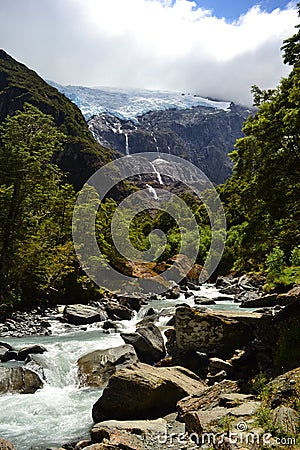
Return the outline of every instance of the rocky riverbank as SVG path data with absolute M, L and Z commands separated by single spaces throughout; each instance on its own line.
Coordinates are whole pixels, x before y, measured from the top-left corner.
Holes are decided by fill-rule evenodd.
M 64 449 L 103 449 L 154 450 L 163 448 L 186 449 L 203 448 L 230 449 L 258 449 L 266 446 L 280 448 L 278 439 L 291 439 L 290 443 L 294 444 L 299 429 L 300 361 L 299 341 L 300 311 L 300 291 L 298 286 L 286 293 L 267 296 L 263 293 L 261 280 L 243 277 L 236 279 L 218 279 L 217 283 L 220 295 L 205 299 L 197 286 L 174 287 L 167 295 L 174 304 L 168 311 L 168 320 L 160 321 L 164 313 L 156 308 L 158 299 L 154 297 L 117 296 L 89 305 L 71 305 L 52 310 L 18 313 L 8 321 L 15 320 L 16 329 L 3 332 L 17 336 L 32 313 L 38 330 L 42 321 L 49 323 L 41 333 L 49 332 L 54 321 L 72 330 L 83 330 L 91 324 L 108 333 L 116 333 L 119 323 L 136 317 L 135 331 L 121 333 L 124 344 L 118 347 L 97 350 L 81 356 L 78 361 L 78 378 L 81 388 L 102 389 L 90 413 L 95 423 L 90 432 L 90 439 L 63 445 Z M 43 368 L 38 366 L 35 355 L 48 352 L 46 348 L 35 346 L 17 350 L 4 343 L 0 349 L 0 392 L 34 392 L 43 387 Z M 238 305 L 234 311 L 220 311 L 204 306 L 205 301 L 224 301 L 229 298 Z M 234 433 L 240 433 L 236 441 L 231 438 Z M 254 439 L 250 446 L 246 439 Z M 0 326 L 7 327 L 7 321 Z

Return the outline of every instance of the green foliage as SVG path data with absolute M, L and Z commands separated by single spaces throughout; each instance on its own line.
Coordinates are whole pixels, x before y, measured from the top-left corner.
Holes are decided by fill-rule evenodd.
M 289 324 L 280 330 L 280 335 L 275 348 L 274 373 L 279 374 L 284 373 L 300 365 L 300 321 L 295 319 L 290 320 Z
M 297 246 L 292 250 L 291 255 L 290 261 L 293 266 L 300 266 L 300 246 Z
M 24 112 L 18 112 L 12 117 L 8 117 L 0 128 L 1 138 L 0 163 L 0 291 L 2 300 L 14 304 L 21 298 L 28 304 L 48 295 L 53 290 L 57 289 L 63 277 L 72 270 L 73 250 L 71 239 L 71 221 L 74 198 L 73 187 L 60 184 L 64 176 L 57 166 L 50 163 L 54 154 L 62 148 L 65 137 L 53 124 L 52 118 L 42 113 L 30 104 L 24 104 Z
M 269 254 L 266 259 L 266 264 L 267 270 L 269 275 L 274 276 L 272 275 L 277 275 L 282 271 L 285 261 L 285 257 L 284 253 L 280 248 L 279 246 L 276 246 Z
M 299 137 L 300 121 L 300 68 L 298 63 L 299 53 L 299 31 L 294 37 L 284 42 L 285 61 L 295 65 L 288 77 L 283 79 L 276 89 L 262 91 L 257 86 L 253 86 L 254 102 L 258 109 L 256 113 L 248 118 L 244 125 L 243 130 L 245 136 L 237 141 L 235 150 L 230 154 L 235 164 L 233 175 L 221 189 L 221 196 L 225 204 L 227 218 L 230 227 L 242 226 L 242 234 L 239 239 L 240 248 L 233 252 L 232 259 L 235 259 L 234 267 L 239 270 L 253 270 L 261 269 L 265 263 L 267 254 L 271 253 L 274 247 L 280 247 L 286 255 L 291 254 L 292 249 L 298 246 L 300 242 L 300 141 Z
M 79 108 L 56 89 L 48 84 L 33 71 L 29 69 L 24 65 L 16 61 L 2 50 L 0 51 L 0 123 L 9 115 L 13 115 L 17 111 L 22 109 L 25 102 L 30 103 L 46 114 L 52 116 L 54 123 L 66 137 L 63 144 L 63 151 L 59 154 L 54 155 L 55 161 L 65 172 L 68 172 L 68 179 L 78 190 L 94 171 L 98 167 L 111 159 L 112 152 L 101 147 L 94 139 Z

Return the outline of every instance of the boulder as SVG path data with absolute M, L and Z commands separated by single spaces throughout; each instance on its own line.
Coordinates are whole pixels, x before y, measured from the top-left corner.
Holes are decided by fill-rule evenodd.
M 116 370 L 124 368 L 138 361 L 138 358 L 132 345 L 128 345 L 121 346 L 104 350 L 98 350 L 88 354 L 80 358 L 77 363 L 78 365 L 78 374 L 80 383 L 82 386 L 101 387 L 106 385 L 110 377 Z
M 280 306 L 285 306 L 300 300 L 300 286 L 297 286 L 290 290 L 286 293 L 279 294 L 277 298 L 277 304 L 282 305 Z
M 184 307 L 176 308 L 175 321 L 175 337 L 176 345 L 173 345 L 173 352 L 177 349 L 181 351 L 199 351 L 223 358 L 231 357 L 236 348 L 240 348 L 254 339 L 255 329 L 260 328 L 267 325 L 266 320 L 262 320 L 262 315 L 257 313 L 245 314 L 237 312 L 230 312 L 212 311 L 206 312 L 198 311 L 194 308 Z M 169 352 L 172 350 L 168 346 Z
M 273 423 L 276 427 L 284 432 L 289 435 L 296 435 L 300 425 L 298 413 L 292 408 L 281 405 L 275 409 L 272 413 L 272 419 Z
M 110 378 L 108 386 L 104 390 L 103 394 L 93 406 L 93 420 L 96 422 L 113 419 L 119 420 L 144 419 L 154 419 L 175 411 L 177 402 L 183 397 L 201 392 L 206 386 L 195 374 L 181 367 L 169 367 L 157 368 L 142 363 L 138 363 L 117 372 Z
M 135 448 L 141 450 L 145 448 L 143 443 L 150 442 L 151 444 L 158 434 L 166 435 L 167 431 L 167 422 L 163 419 L 160 418 L 155 420 L 149 420 L 141 421 L 143 420 L 129 421 L 119 421 L 113 420 L 101 422 L 93 426 L 91 430 L 91 437 L 93 441 L 99 443 L 108 441 L 109 444 L 118 444 L 123 446 L 126 445 L 126 448 Z
M 131 309 L 124 305 L 116 301 L 112 300 L 110 300 L 106 306 L 105 309 L 108 315 L 109 319 L 114 320 L 119 320 L 117 319 L 125 320 L 129 320 L 131 319 L 133 315 L 133 311 Z
M 200 305 L 207 306 L 216 304 L 216 302 L 212 299 L 204 297 L 199 297 L 195 296 L 194 298 L 194 302 L 196 305 Z
M 121 333 L 122 338 L 126 344 L 130 344 L 133 346 L 140 361 L 146 363 L 152 363 L 157 362 L 163 358 L 166 354 L 164 345 L 164 341 L 160 331 L 153 323 L 149 323 L 145 326 L 138 326 L 135 333 Z
M 181 290 L 179 285 L 176 285 L 172 287 L 172 288 L 165 292 L 165 297 L 168 299 L 175 299 L 179 298 Z
M 237 381 L 225 380 L 213 386 L 208 387 L 201 392 L 196 395 L 186 397 L 179 401 L 176 405 L 180 420 L 183 420 L 184 417 L 188 412 L 197 410 L 201 408 L 204 409 L 212 408 L 219 405 L 220 399 L 225 394 L 239 393 L 240 389 Z
M 276 305 L 277 303 L 277 294 L 270 294 L 266 295 L 243 301 L 242 302 L 240 306 L 242 308 L 253 308 L 268 307 L 272 307 Z
M 13 360 L 17 360 L 18 354 L 18 352 L 14 350 L 7 350 L 5 353 L 4 351 L 0 357 L 1 362 L 7 362 Z
M 283 374 L 277 377 L 268 384 L 268 389 L 270 392 L 269 397 L 269 401 L 273 409 L 283 405 L 289 407 L 293 407 L 297 398 L 298 400 L 300 389 L 300 367 Z
M 252 395 L 240 394 L 237 382 L 225 380 L 217 384 L 206 389 L 196 396 L 191 396 L 184 399 L 177 403 L 177 409 L 179 413 L 179 419 L 185 423 L 185 429 L 188 434 L 195 433 L 200 436 L 203 433 L 212 431 L 216 433 L 220 430 L 220 421 L 224 419 L 228 416 L 233 418 L 238 422 L 242 419 L 246 420 L 254 415 L 261 403 L 253 401 Z
M 107 315 L 103 309 L 99 307 L 95 307 L 87 305 L 77 304 L 69 305 L 65 307 L 63 314 L 67 321 L 72 324 L 77 325 L 83 325 L 106 320 L 107 319 Z
M 211 375 L 214 375 L 223 370 L 228 374 L 229 374 L 233 372 L 233 367 L 231 363 L 215 357 L 216 358 L 210 358 L 209 361 L 209 371 Z
M 125 295 L 118 295 L 117 298 L 118 302 L 122 305 L 127 307 L 128 308 L 137 312 L 140 310 L 141 306 L 146 304 L 147 303 L 145 299 L 139 295 L 135 295 L 127 294 Z
M 15 392 L 26 394 L 34 393 L 37 390 L 43 387 L 43 384 L 39 376 L 34 372 L 22 367 L 11 367 L 13 368 L 0 367 L 0 393 L 4 393 Z
M 41 354 L 47 351 L 47 350 L 44 346 L 36 344 L 37 345 L 31 345 L 23 348 L 18 351 L 18 354 L 17 359 L 24 362 L 28 355 L 33 354 Z

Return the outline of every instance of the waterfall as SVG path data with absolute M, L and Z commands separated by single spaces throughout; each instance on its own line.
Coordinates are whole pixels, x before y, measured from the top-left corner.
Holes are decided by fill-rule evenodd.
M 148 188 L 149 192 L 153 197 L 156 201 L 158 198 L 157 194 L 154 188 L 148 184 L 146 184 L 147 188 Z
M 129 147 L 129 140 L 128 133 L 124 133 L 125 135 L 125 151 L 127 156 L 131 155 L 130 154 Z
M 157 179 L 159 183 L 159 184 L 163 185 L 164 184 L 162 179 L 161 175 L 155 166 L 151 161 L 150 163 L 156 175 Z

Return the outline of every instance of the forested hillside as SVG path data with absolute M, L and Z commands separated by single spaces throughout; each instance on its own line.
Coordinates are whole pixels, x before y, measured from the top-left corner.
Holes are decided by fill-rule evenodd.
M 222 196 L 227 212 L 227 218 L 230 229 L 225 258 L 228 265 L 240 270 L 269 270 L 269 282 L 276 281 L 285 284 L 299 278 L 300 252 L 300 120 L 300 31 L 285 41 L 282 48 L 284 62 L 294 67 L 289 76 L 283 79 L 276 89 L 261 91 L 258 86 L 253 87 L 254 104 L 258 107 L 258 111 L 254 116 L 250 116 L 245 123 L 243 129 L 245 136 L 237 141 L 235 150 L 230 154 L 235 164 L 233 175 L 224 185 L 221 190 Z

